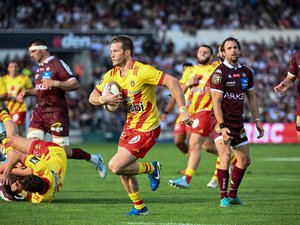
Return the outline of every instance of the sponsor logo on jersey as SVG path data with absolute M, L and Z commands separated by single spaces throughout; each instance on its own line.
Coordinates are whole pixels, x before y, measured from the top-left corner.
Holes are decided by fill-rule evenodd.
M 41 146 L 40 144 L 36 144 L 34 147 L 34 150 L 40 150 Z
M 201 87 L 193 87 L 191 90 L 192 93 L 198 92 L 203 93 L 207 92 L 206 91 L 205 86 Z
M 140 149 L 135 149 L 134 147 L 133 151 L 137 153 L 139 153 Z
M 134 92 L 128 91 L 128 94 L 136 95 L 141 93 L 141 91 L 139 90 Z
M 133 69 L 133 75 L 137 76 L 139 68 L 139 66 L 135 65 Z
M 243 93 L 230 93 L 226 92 L 223 97 L 225 99 L 229 99 L 240 100 L 244 100 L 245 96 L 245 94 Z
M 248 89 L 247 88 L 249 82 L 249 78 L 241 78 L 241 80 L 242 90 Z
M 217 84 L 221 84 L 222 77 L 221 74 L 213 74 L 212 79 L 212 83 Z
M 34 157 L 31 157 L 30 162 L 35 165 L 36 164 L 40 161 L 36 156 L 32 156 Z
M 45 85 L 41 83 L 42 84 L 36 84 L 35 86 L 36 90 L 47 90 L 48 89 Z M 49 89 L 50 89 L 50 88 L 49 87 Z
M 50 170 L 54 178 L 54 191 L 53 196 L 57 191 L 58 193 L 59 182 L 60 178 L 59 180 L 59 174 L 56 172 L 52 170 Z
M 46 71 L 42 73 L 42 79 L 50 79 L 51 77 L 51 73 L 52 75 L 51 71 Z
M 236 85 L 236 81 L 229 81 L 227 82 L 226 82 L 225 86 L 230 87 L 234 87 Z
M 145 111 L 144 106 L 142 102 L 138 103 L 140 104 L 133 103 L 129 105 L 127 105 L 127 111 L 130 112 L 140 112 Z
M 240 78 L 242 76 L 239 74 L 233 74 L 233 77 L 236 78 Z
M 194 120 L 193 121 L 192 129 L 193 127 L 194 129 L 198 127 L 196 126 L 198 126 L 200 122 L 198 118 L 197 118 Z
M 63 128 L 61 123 L 59 122 L 55 122 L 57 123 L 52 124 L 50 128 L 51 131 L 59 132 L 58 133 L 63 131 Z
M 131 87 L 134 87 L 135 85 L 135 81 L 131 80 L 130 83 Z
M 243 129 L 240 131 L 240 138 L 242 138 L 246 137 L 246 135 L 245 128 L 241 128 Z

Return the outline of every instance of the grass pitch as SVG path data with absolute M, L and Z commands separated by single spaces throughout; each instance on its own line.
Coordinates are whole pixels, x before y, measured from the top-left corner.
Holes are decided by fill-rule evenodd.
M 127 194 L 123 188 L 119 177 L 109 172 L 107 177 L 104 181 L 99 177 L 94 168 L 90 163 L 77 160 L 69 160 L 67 173 L 64 186 L 57 195 L 53 203 L 36 205 L 26 202 L 8 202 L 0 201 L 0 225 L 53 225 L 57 224 L 76 225 L 86 225 L 134 224 L 197 225 L 262 224 L 300 224 L 300 145 L 251 145 L 252 163 L 249 168 L 240 187 L 238 195 L 246 205 L 223 208 L 219 208 L 219 189 L 210 189 L 205 187 L 212 175 L 216 157 L 203 151 L 201 162 L 196 174 L 192 181 L 190 189 L 176 189 L 168 186 L 168 180 L 181 176 L 177 172 L 186 167 L 186 159 L 173 144 L 158 143 L 141 162 L 161 161 L 162 167 L 160 188 L 154 192 L 150 190 L 148 178 L 143 174 L 138 176 L 141 192 L 149 211 L 149 215 L 136 217 L 129 217 L 124 214 L 130 210 L 132 206 Z M 103 154 L 106 164 L 116 151 L 117 143 L 105 143 L 93 144 L 89 143 L 81 146 L 88 151 L 94 153 L 99 152 Z

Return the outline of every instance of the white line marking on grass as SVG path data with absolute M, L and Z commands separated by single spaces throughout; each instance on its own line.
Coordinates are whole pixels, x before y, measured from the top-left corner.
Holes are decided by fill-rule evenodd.
M 146 222 L 128 222 L 125 224 L 131 224 L 136 225 L 134 224 L 141 225 L 151 225 L 155 224 L 166 225 L 212 225 L 210 224 L 200 224 L 196 223 L 198 224 L 190 223 L 160 223 L 154 222 L 156 223 Z M 227 225 L 225 224 L 218 224 L 221 225 Z
M 273 157 L 269 158 L 263 158 L 257 160 L 266 161 L 282 162 L 300 162 L 300 157 Z

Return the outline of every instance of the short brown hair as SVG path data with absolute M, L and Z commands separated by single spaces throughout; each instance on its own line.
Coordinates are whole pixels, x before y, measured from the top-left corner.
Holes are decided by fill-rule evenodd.
M 221 47 L 221 51 L 222 51 L 226 50 L 224 48 L 226 42 L 229 41 L 233 41 L 237 43 L 239 50 L 241 50 L 241 46 L 239 41 L 237 41 L 239 40 L 233 37 L 229 37 L 227 38 L 226 38 L 223 42 L 220 47 Z
M 122 47 L 123 51 L 130 50 L 131 52 L 131 56 L 133 56 L 133 54 L 134 48 L 132 39 L 129 36 L 125 35 L 118 35 L 120 36 L 113 37 L 111 43 L 119 42 L 122 43 Z

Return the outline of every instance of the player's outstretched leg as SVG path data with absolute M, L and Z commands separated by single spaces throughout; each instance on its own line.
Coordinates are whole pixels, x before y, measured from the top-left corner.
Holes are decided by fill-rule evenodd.
M 176 180 L 169 180 L 169 184 L 171 187 L 184 188 L 190 188 L 190 184 L 187 181 L 187 180 L 186 176 L 182 176 L 182 177 Z
M 104 160 L 101 154 L 99 152 L 98 154 L 92 155 L 92 157 L 96 157 L 97 159 L 96 164 L 95 162 L 96 169 L 100 176 L 100 177 L 104 179 L 107 175 L 107 168 L 105 164 L 104 165 Z

